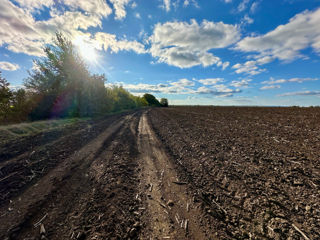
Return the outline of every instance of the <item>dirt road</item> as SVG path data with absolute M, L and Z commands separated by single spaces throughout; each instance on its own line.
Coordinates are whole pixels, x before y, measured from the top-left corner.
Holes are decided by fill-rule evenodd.
M 146 112 L 139 111 L 132 113 L 111 117 L 87 128 L 75 130 L 67 135 L 60 136 L 53 140 L 47 141 L 42 146 L 39 142 L 30 149 L 25 147 L 15 155 L 4 159 L 0 162 L 1 178 L 0 239 L 182 239 L 208 239 L 208 232 L 203 224 L 199 221 L 202 217 L 200 207 L 194 203 L 192 194 L 187 192 L 186 183 L 180 180 L 168 156 L 150 127 Z
M 150 127 L 146 114 L 143 114 L 139 123 L 139 132 L 138 147 L 140 156 L 139 161 L 142 170 L 139 178 L 142 180 L 140 190 L 140 195 L 144 196 L 147 210 L 143 221 L 150 224 L 146 227 L 141 235 L 143 239 L 208 239 L 210 234 L 200 223 L 202 215 L 199 210 L 199 206 L 195 205 L 193 200 L 192 195 L 188 194 L 186 186 L 187 183 L 180 180 L 174 166 L 165 151 L 162 145 Z

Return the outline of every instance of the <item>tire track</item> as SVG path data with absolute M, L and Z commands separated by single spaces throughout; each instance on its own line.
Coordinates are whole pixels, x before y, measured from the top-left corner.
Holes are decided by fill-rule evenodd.
M 33 151 L 29 151 L 19 156 L 4 162 L 0 163 L 0 206 L 13 197 L 20 194 L 31 185 L 36 183 L 40 178 L 48 173 L 51 169 L 55 168 L 58 164 L 71 156 L 76 151 L 77 151 L 83 147 L 90 141 L 95 138 L 111 124 L 123 116 L 124 114 L 112 116 L 91 126 L 90 128 L 86 128 L 73 132 L 72 133 L 61 137 L 53 142 L 47 143 L 46 142 L 41 146 L 36 147 Z M 15 147 L 20 148 L 20 145 Z
M 140 153 L 140 164 L 142 171 L 140 178 L 142 179 L 140 189 L 140 195 L 145 202 L 147 211 L 144 216 L 144 220 L 147 224 L 144 232 L 140 239 L 209 239 L 210 234 L 198 221 L 203 217 L 197 206 L 193 201 L 191 196 L 187 195 L 187 188 L 184 182 L 180 182 L 177 174 L 163 147 L 152 130 L 148 122 L 147 115 L 144 113 L 140 119 L 139 128 L 138 148 Z
M 94 188 L 91 189 L 91 180 L 88 174 L 88 169 L 97 158 L 97 151 L 105 146 L 109 145 L 128 121 L 134 116 L 132 114 L 112 124 L 100 135 L 70 157 L 66 159 L 41 179 L 34 185 L 29 188 L 18 197 L 2 207 L 0 212 L 5 213 L 0 216 L 1 227 L 0 225 L 0 239 L 23 239 L 26 237 L 35 237 L 39 235 L 39 229 L 32 226 L 45 215 L 45 223 L 49 229 L 48 234 L 54 236 L 58 229 L 63 229 L 62 226 L 67 224 L 65 218 L 74 207 L 75 200 L 80 196 L 84 199 L 89 199 L 94 193 Z M 51 239 L 65 239 L 59 236 Z M 17 224 L 12 226 L 12 222 Z M 88 192 L 89 188 L 92 192 Z

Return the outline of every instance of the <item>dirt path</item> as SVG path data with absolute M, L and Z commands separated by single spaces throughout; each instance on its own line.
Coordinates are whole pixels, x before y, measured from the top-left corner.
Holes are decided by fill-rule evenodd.
M 178 178 L 179 174 L 174 162 L 166 152 L 149 124 L 148 110 L 135 112 L 113 117 L 92 126 L 90 131 L 84 130 L 44 145 L 49 153 L 43 151 L 41 145 L 34 149 L 34 159 L 23 155 L 9 159 L 3 164 L 1 173 L 7 182 L 2 181 L 3 190 L 10 192 L 0 206 L 0 239 L 12 240 L 17 239 L 31 240 L 46 239 L 54 240 L 69 239 L 91 240 L 117 239 L 215 239 L 206 223 L 200 203 L 195 200 L 193 191 L 190 191 L 189 184 Z M 20 179 L 28 178 L 30 172 L 34 172 L 35 164 L 39 164 L 39 159 L 41 163 L 36 169 L 47 168 L 22 187 L 14 187 L 16 182 L 22 181 L 17 178 L 13 178 L 11 173 L 23 168 Z M 63 158 L 60 152 L 69 152 L 67 156 Z M 23 164 L 33 161 L 34 164 Z
M 150 127 L 146 114 L 143 114 L 139 123 L 139 132 L 138 147 L 140 154 L 140 163 L 142 170 L 140 178 L 142 180 L 140 188 L 140 192 L 145 193 L 144 197 L 147 212 L 144 216 L 144 221 L 148 224 L 141 237 L 143 239 L 209 239 L 205 230 L 199 222 L 202 216 L 198 206 L 195 205 L 192 197 L 187 194 L 186 183 L 180 181 L 174 167 L 170 161 L 161 144 Z
M 120 165 L 122 161 L 127 161 L 131 153 L 130 150 L 131 142 L 125 142 L 124 138 L 132 140 L 136 136 L 127 136 L 131 134 L 130 127 L 134 121 L 138 122 L 139 114 L 131 114 L 115 122 L 108 127 L 97 137 L 71 156 L 58 165 L 51 171 L 30 187 L 8 203 L 1 207 L 0 223 L 0 239 L 36 239 L 40 238 L 39 232 L 40 224 L 36 224 L 42 219 L 46 232 L 45 236 L 49 239 L 77 239 L 82 236 L 94 234 L 96 230 L 90 222 L 94 219 L 99 219 L 99 224 L 106 222 L 110 224 L 110 219 L 104 219 L 103 215 L 107 213 L 106 208 L 113 209 L 108 202 L 110 202 L 115 194 L 111 191 L 115 181 L 117 188 L 121 189 L 120 187 L 122 180 L 124 189 L 128 184 L 128 179 L 121 175 L 136 168 L 128 163 L 125 169 L 118 169 L 118 167 L 124 168 L 124 163 Z M 105 182 L 107 176 L 114 173 L 116 174 Z M 118 218 L 126 214 L 125 210 L 122 214 L 117 214 Z M 130 214 L 127 215 L 124 219 L 130 219 Z M 102 207 L 105 211 L 96 211 Z M 116 201 L 121 201 L 119 194 Z M 107 202 L 101 201 L 101 199 L 106 199 Z M 109 161 L 117 159 L 114 163 Z M 127 196 L 125 200 L 130 198 Z M 88 220 L 91 216 L 92 220 Z M 111 230 L 116 233 L 114 229 Z

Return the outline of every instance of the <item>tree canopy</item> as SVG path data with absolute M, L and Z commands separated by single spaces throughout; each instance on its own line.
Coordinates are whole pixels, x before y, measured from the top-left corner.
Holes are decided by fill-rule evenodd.
M 156 97 L 150 94 L 147 93 L 143 95 L 143 97 L 146 101 L 148 104 L 148 106 L 161 106 L 160 102 L 155 98 Z
M 160 101 L 161 106 L 164 107 L 168 107 L 168 99 L 164 98 L 161 98 Z

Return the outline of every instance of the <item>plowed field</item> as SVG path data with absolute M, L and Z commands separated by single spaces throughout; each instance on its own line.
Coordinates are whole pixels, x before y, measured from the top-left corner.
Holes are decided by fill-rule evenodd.
M 97 120 L 85 120 L 48 130 L 12 138 L 1 136 L 0 150 L 0 239 L 169 239 L 320 239 L 320 108 L 257 108 L 235 107 L 171 107 L 147 109 L 114 115 Z

